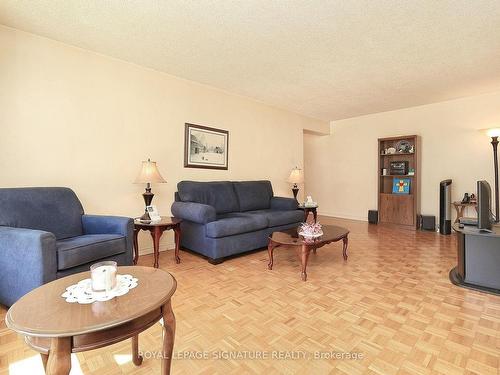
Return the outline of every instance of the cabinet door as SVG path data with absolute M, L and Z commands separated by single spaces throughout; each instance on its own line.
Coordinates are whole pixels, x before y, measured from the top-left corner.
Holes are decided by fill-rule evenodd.
M 415 225 L 415 221 L 416 219 L 413 214 L 413 209 L 414 199 L 413 195 L 384 194 L 380 194 L 380 209 L 379 207 L 380 222 L 408 225 Z

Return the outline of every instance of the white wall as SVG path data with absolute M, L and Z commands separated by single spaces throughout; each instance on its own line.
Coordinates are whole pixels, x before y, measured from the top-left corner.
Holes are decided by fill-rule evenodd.
M 144 211 L 142 195 L 145 186 L 132 184 L 143 161 L 149 157 L 156 161 L 167 184 L 153 186 L 154 200 L 161 214 L 169 215 L 177 182 L 184 179 L 201 180 L 226 180 L 271 179 L 276 194 L 291 196 L 290 187 L 285 181 L 292 167 L 303 164 L 303 129 L 314 131 L 329 131 L 328 124 L 265 105 L 243 97 L 230 94 L 216 89 L 30 34 L 0 26 L 0 186 L 68 186 L 75 190 L 88 213 L 139 216 Z M 183 168 L 184 122 L 229 130 L 229 171 Z M 151 237 L 143 236 L 140 241 L 144 250 L 151 249 Z M 170 232 L 163 240 L 163 248 L 173 246 Z
M 477 130 L 492 127 L 500 127 L 500 92 L 371 115 L 331 122 L 332 134 L 325 136 L 305 135 L 304 150 L 306 185 L 306 192 L 320 203 L 319 213 L 333 216 L 367 220 L 367 209 L 377 209 L 377 139 L 383 137 L 416 134 L 421 137 L 421 213 L 439 216 L 439 181 L 449 178 L 453 179 L 452 196 L 453 200 L 460 200 L 465 192 L 475 192 L 475 181 L 481 179 L 487 179 L 494 188 L 493 155 L 489 137 Z

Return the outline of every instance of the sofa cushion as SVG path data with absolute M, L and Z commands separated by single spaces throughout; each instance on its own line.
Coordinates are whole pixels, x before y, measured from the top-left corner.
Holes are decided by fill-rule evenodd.
M 268 227 L 272 227 L 302 222 L 304 221 L 304 215 L 303 211 L 299 210 L 269 210 L 259 210 L 246 212 L 245 214 L 252 215 L 265 218 L 268 222 Z
M 240 182 L 234 182 L 234 189 L 238 198 L 240 211 L 247 211 L 265 209 L 270 208 L 270 201 L 273 195 L 272 185 L 270 181 L 244 181 Z
M 232 213 L 224 216 L 216 221 L 211 222 L 206 224 L 206 237 L 217 238 L 255 231 L 262 229 L 267 228 L 268 224 L 268 220 L 264 216 L 244 214 Z
M 177 184 L 179 199 L 184 202 L 194 202 L 209 205 L 214 207 L 217 213 L 225 213 L 239 211 L 238 200 L 235 193 L 234 188 L 232 183 L 227 181 L 201 182 L 191 181 L 182 181 Z
M 111 256 L 124 253 L 126 249 L 126 239 L 123 235 L 109 234 L 97 234 L 93 235 L 84 235 L 57 241 L 56 243 L 58 266 L 58 270 L 62 270 L 70 268 Z
M 0 226 L 6 226 L 39 230 L 50 232 L 54 234 L 57 240 L 71 237 L 80 236 L 83 232 L 81 218 L 83 211 L 82 206 L 75 193 L 70 188 L 54 187 L 38 187 L 34 188 L 0 188 Z

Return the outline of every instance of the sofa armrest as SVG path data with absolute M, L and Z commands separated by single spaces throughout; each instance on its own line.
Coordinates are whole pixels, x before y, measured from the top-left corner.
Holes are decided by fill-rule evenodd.
M 57 260 L 56 239 L 53 233 L 43 231 L 20 228 L 6 227 L 0 227 L 0 303 L 10 306 L 21 297 L 32 290 L 46 283 L 56 279 L 57 269 Z
M 126 240 L 126 265 L 132 265 L 133 261 L 133 237 L 134 223 L 133 219 L 126 217 L 98 215 L 82 215 L 82 225 L 84 234 L 116 234 L 123 235 Z
M 201 224 L 205 224 L 216 220 L 216 209 L 212 206 L 198 203 L 190 202 L 173 202 L 171 209 L 172 214 L 176 217 L 185 220 Z
M 294 198 L 276 197 L 272 197 L 271 200 L 271 209 L 282 210 L 296 210 L 298 207 L 298 203 Z

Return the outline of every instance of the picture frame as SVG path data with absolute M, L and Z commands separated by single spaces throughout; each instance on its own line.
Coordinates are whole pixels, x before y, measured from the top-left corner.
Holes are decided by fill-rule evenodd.
M 146 210 L 148 213 L 152 221 L 157 221 L 161 220 L 161 217 L 155 205 L 148 205 L 150 206 L 146 206 Z
M 184 167 L 189 168 L 217 169 L 222 170 L 228 170 L 228 157 L 229 131 L 190 123 L 185 123 L 185 136 L 184 159 Z
M 395 177 L 393 180 L 393 186 L 392 193 L 395 194 L 410 194 L 410 190 L 411 180 L 410 178 L 399 178 Z

